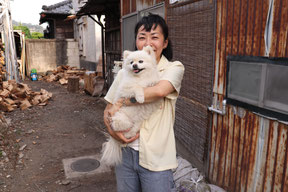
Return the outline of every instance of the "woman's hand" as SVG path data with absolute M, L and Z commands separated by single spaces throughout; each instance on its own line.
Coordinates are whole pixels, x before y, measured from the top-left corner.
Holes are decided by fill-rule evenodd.
M 108 110 L 108 115 L 109 113 L 110 117 L 114 116 L 114 115 L 118 110 L 119 112 L 119 110 L 123 105 L 123 103 L 124 99 L 122 98 L 120 98 L 115 104 L 111 105 L 111 106 Z
M 139 133 L 135 134 L 137 135 L 133 137 L 128 139 L 124 136 L 124 133 L 129 130 L 124 131 L 116 132 L 111 128 L 111 119 L 112 115 L 110 114 L 114 114 L 113 115 L 119 110 L 121 106 L 114 106 L 115 105 L 109 104 L 108 103 L 104 111 L 104 123 L 106 126 L 108 133 L 116 140 L 122 143 L 129 143 L 134 141 L 135 140 L 139 138 Z M 113 109 L 113 105 L 114 107 Z
M 124 143 L 125 144 L 130 143 L 134 141 L 139 138 L 139 131 L 134 137 L 127 139 L 124 135 L 124 133 L 130 130 L 125 130 L 127 131 L 114 132 L 120 140 L 120 142 Z

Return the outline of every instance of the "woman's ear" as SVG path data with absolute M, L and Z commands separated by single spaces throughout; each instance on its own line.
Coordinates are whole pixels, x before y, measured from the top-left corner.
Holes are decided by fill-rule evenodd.
M 123 58 L 126 59 L 128 57 L 131 52 L 132 51 L 125 50 L 123 53 Z
M 168 37 L 165 41 L 164 39 L 164 44 L 163 49 L 167 48 L 169 42 Z

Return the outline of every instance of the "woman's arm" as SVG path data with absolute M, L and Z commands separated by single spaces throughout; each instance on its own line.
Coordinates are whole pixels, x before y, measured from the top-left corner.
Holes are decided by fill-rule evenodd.
M 171 93 L 172 93 L 176 90 L 175 89 L 171 83 L 167 80 L 162 80 L 154 86 L 145 88 L 144 89 L 144 103 L 149 103 L 165 97 Z M 137 104 L 140 104 L 136 102 L 131 103 L 131 98 L 123 99 L 125 98 L 120 98 L 116 103 L 119 108 L 123 106 L 124 105 L 129 106 Z M 117 111 L 119 110 L 118 108 Z M 112 115 L 114 114 L 113 112 Z
M 119 109 L 121 107 L 113 105 L 110 103 L 108 103 L 104 111 L 104 123 L 106 127 L 109 134 L 116 140 L 122 143 L 128 143 L 132 142 L 138 138 L 139 138 L 139 133 L 136 134 L 136 136 L 129 139 L 126 138 L 123 133 L 125 133 L 125 131 L 120 132 L 116 132 L 112 129 L 110 124 L 111 118 L 111 110 L 115 111 L 115 107 Z M 129 131 L 128 129 L 127 131 Z

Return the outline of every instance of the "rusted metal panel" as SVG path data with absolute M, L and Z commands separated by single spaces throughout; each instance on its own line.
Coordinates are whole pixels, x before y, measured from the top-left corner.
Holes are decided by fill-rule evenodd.
M 273 5 L 273 11 L 274 17 L 273 15 L 272 33 L 272 42 L 269 54 L 269 56 L 274 57 L 278 57 L 278 53 L 279 37 L 280 28 L 281 20 L 281 10 L 282 12 L 281 0 L 274 0 Z
M 256 0 L 254 7 L 254 14 L 255 12 L 253 23 L 254 30 L 253 31 L 253 37 L 252 46 L 253 44 L 252 51 L 252 55 L 260 55 L 260 49 L 261 33 L 263 18 L 262 16 L 263 10 L 262 8 L 263 2 L 262 0 Z M 265 20 L 264 21 L 265 23 Z
M 262 117 L 260 117 L 259 132 L 259 137 L 257 143 L 257 150 L 256 165 L 254 173 L 254 185 L 252 182 L 252 185 L 248 186 L 248 191 L 262 192 L 263 190 L 263 183 L 266 167 L 266 162 L 265 157 L 267 156 L 268 142 L 267 142 L 269 138 L 269 128 L 270 122 L 269 120 Z
M 131 6 L 132 4 L 132 8 L 131 13 L 135 12 L 137 10 L 136 5 L 136 0 L 130 0 L 132 1 Z
M 285 53 L 286 50 L 288 45 L 287 46 L 288 36 L 288 1 L 283 0 L 281 5 L 282 9 L 280 29 L 279 46 L 279 57 L 288 57 Z
M 268 142 L 268 150 L 266 158 L 266 167 L 263 185 L 264 191 L 272 191 L 273 187 L 274 165 L 276 161 L 275 157 L 276 157 L 277 142 L 278 134 L 278 122 L 270 122 L 270 126 Z
M 122 0 L 122 12 L 123 16 L 126 15 L 130 13 L 130 0 Z
M 235 120 L 234 122 L 235 117 L 233 113 L 231 106 L 229 109 L 228 107 L 228 113 L 227 115 L 229 119 L 228 120 L 228 128 L 227 126 L 228 132 L 228 137 L 226 142 L 227 147 L 226 154 L 225 160 L 226 159 L 225 163 L 224 178 L 223 185 L 225 186 L 229 186 L 230 182 L 230 176 L 232 159 L 232 155 L 231 151 L 233 151 L 233 142 L 230 141 L 233 141 L 233 133 L 234 129 L 233 129 Z
M 218 87 L 219 69 L 220 58 L 221 40 L 221 24 L 222 6 L 222 1 L 217 1 L 217 5 L 216 6 L 217 10 L 216 15 L 216 38 L 215 53 L 215 57 L 214 74 L 214 83 L 213 92 L 215 93 L 219 93 L 218 91 Z

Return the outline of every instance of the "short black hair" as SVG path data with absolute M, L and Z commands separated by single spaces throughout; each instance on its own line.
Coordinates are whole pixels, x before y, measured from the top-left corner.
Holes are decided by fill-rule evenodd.
M 158 25 L 161 27 L 163 35 L 164 35 L 164 39 L 167 40 L 168 39 L 168 43 L 167 47 L 164 50 L 163 48 L 162 54 L 170 61 L 173 57 L 172 43 L 168 37 L 169 33 L 168 32 L 168 27 L 165 20 L 160 16 L 158 15 L 149 13 L 149 15 L 147 16 L 142 17 L 142 19 L 136 24 L 135 29 L 135 39 L 137 38 L 137 34 L 140 27 L 143 26 L 144 26 L 144 28 L 147 32 L 151 31 L 152 27 L 154 28 L 152 29 L 156 29 Z

